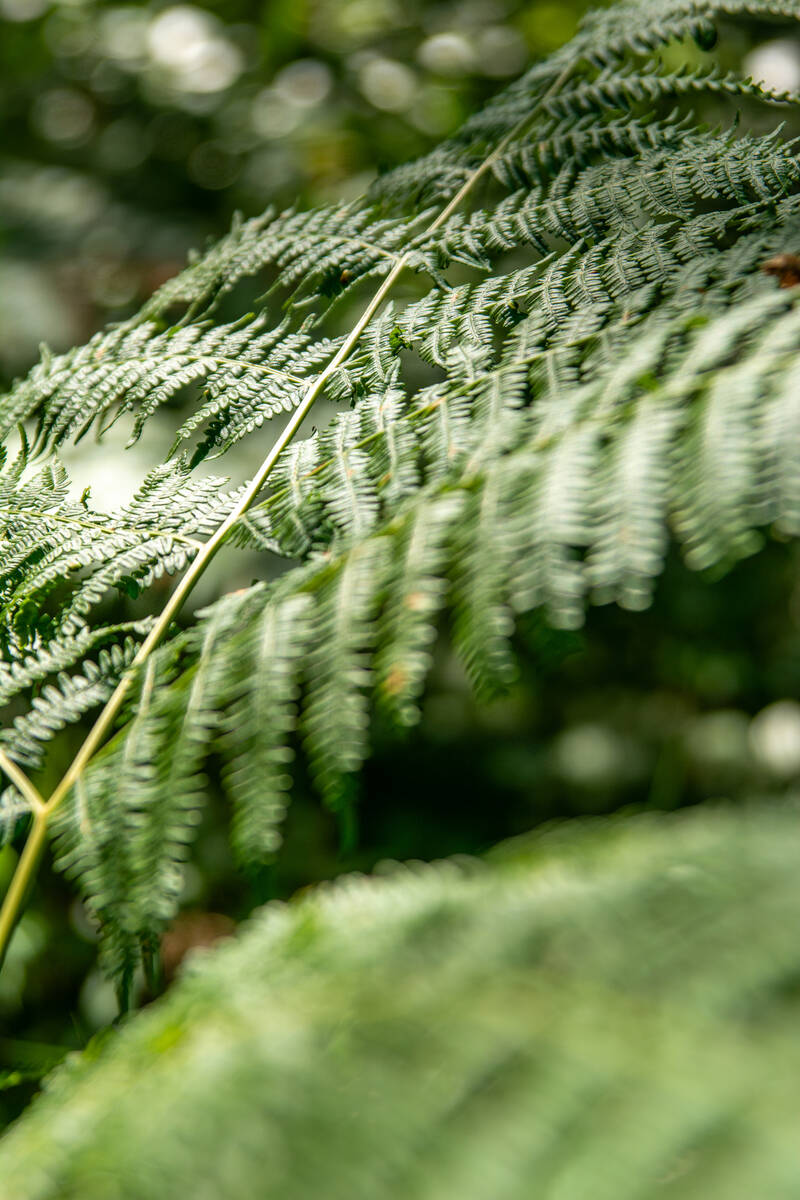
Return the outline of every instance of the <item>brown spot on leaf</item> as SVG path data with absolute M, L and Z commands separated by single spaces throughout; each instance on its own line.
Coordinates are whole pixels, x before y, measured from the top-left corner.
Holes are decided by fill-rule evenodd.
M 407 674 L 400 666 L 395 666 L 389 671 L 384 684 L 384 691 L 390 695 L 394 696 L 402 692 L 406 685 L 407 681 Z
M 782 253 L 772 257 L 762 264 L 761 269 L 765 274 L 777 277 L 780 288 L 790 288 L 800 284 L 800 256 L 787 253 Z
M 405 598 L 405 605 L 412 611 L 422 611 L 426 608 L 427 602 L 427 598 L 424 592 L 418 591 L 407 594 Z

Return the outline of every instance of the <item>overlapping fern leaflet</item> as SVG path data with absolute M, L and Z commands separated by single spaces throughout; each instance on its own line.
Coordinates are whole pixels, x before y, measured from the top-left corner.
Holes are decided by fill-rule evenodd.
M 18 762 L 34 767 L 40 764 L 43 744 L 64 727 L 104 701 L 134 656 L 136 646 L 149 627 L 149 619 L 108 625 L 98 619 L 98 606 L 112 589 L 135 595 L 159 578 L 182 571 L 202 545 L 201 539 L 217 526 L 233 504 L 220 478 L 191 479 L 184 461 L 152 470 L 131 500 L 115 512 L 104 514 L 92 508 L 89 497 L 73 498 L 67 473 L 55 457 L 43 465 L 37 464 L 23 438 L 21 449 L 0 475 L 0 642 L 4 654 L 0 669 L 0 706 L 6 707 L 33 688 L 34 694 L 29 711 L 16 715 L 0 734 L 0 745 Z
M 675 816 L 573 823 L 495 852 L 493 863 L 398 866 L 391 877 L 344 879 L 291 905 L 268 905 L 232 943 L 196 960 L 171 993 L 90 1052 L 59 1068 L 23 1118 L 0 1140 L 0 1178 L 14 1200 L 107 1200 L 109 1179 L 121 1200 L 190 1193 L 239 1200 L 258 1194 L 298 1200 L 368 1196 L 374 1200 L 522 1200 L 551 1194 L 567 1200 L 641 1200 L 645 1197 L 794 1200 L 800 1164 L 796 1117 L 800 1088 L 797 1010 L 800 833 L 794 804 L 733 812 L 708 808 Z
M 242 517 L 228 540 L 304 560 L 278 582 L 223 599 L 151 660 L 122 729 L 57 813 L 59 851 L 108 929 L 108 967 L 128 980 L 141 943 L 151 945 L 176 903 L 179 873 L 204 794 L 204 759 L 213 750 L 234 805 L 237 850 L 247 863 L 274 849 L 290 789 L 290 756 L 300 743 L 324 798 L 345 817 L 368 748 L 372 700 L 405 726 L 416 720 L 436 630 L 450 613 L 454 640 L 478 691 L 489 694 L 514 678 L 514 618 L 537 605 L 562 626 L 580 623 L 587 599 L 646 606 L 672 535 L 695 567 L 728 562 L 756 547 L 766 527 L 794 537 L 800 530 L 800 415 L 795 387 L 800 331 L 795 291 L 779 289 L 758 267 L 800 238 L 800 167 L 793 139 L 800 100 L 718 71 L 704 55 L 735 18 L 800 18 L 798 0 L 640 0 L 592 16 L 571 45 L 532 69 L 427 158 L 380 179 L 360 203 L 246 221 L 155 296 L 139 316 L 69 355 L 46 359 L 0 403 L 0 428 L 33 420 L 38 453 L 130 413 L 134 438 L 153 411 L 183 390 L 195 389 L 196 407 L 175 433 L 192 460 L 219 453 L 320 386 L 342 409 L 327 428 L 287 447 L 257 504 Z M 218 482 L 197 485 L 180 455 L 149 479 L 143 496 L 117 518 L 153 535 L 131 546 L 93 526 L 75 560 L 91 571 L 28 646 L 19 632 L 13 653 L 31 670 L 34 662 L 79 668 L 100 696 L 100 683 L 81 664 L 90 610 L 106 588 L 130 576 L 140 585 L 189 556 L 203 486 L 205 529 L 231 501 Z M 372 315 L 351 353 L 332 370 L 343 340 L 324 323 L 332 308 L 362 299 L 400 263 L 408 267 L 400 293 Z M 8 604 L 10 618 L 62 579 L 69 560 L 59 545 L 22 567 Z M 246 276 L 256 276 L 266 295 L 254 315 L 218 319 Z M 733 110 L 760 101 L 784 125 L 766 134 L 748 131 Z M 53 714 L 91 694 L 67 681 L 46 694 Z M 668 71 L 652 55 L 667 41 L 684 45 L 687 68 Z M 688 108 L 712 95 L 717 126 L 710 128 Z M 30 728 L 21 726 L 18 749 L 32 761 Z M 156 538 L 154 506 L 173 522 Z M 126 665 L 106 657 L 104 679 Z

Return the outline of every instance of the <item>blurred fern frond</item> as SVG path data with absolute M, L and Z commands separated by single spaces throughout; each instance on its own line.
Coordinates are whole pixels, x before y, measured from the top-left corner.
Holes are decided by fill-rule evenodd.
M 0 1179 L 13 1200 L 106 1200 L 110 1179 L 120 1200 L 187 1194 L 236 1200 L 257 1196 L 438 1200 L 560 1196 L 565 1200 L 642 1200 L 646 1197 L 789 1200 L 796 1195 L 800 1156 L 796 1127 L 798 1093 L 797 1004 L 800 836 L 797 809 L 758 807 L 736 813 L 712 809 L 671 817 L 574 823 L 499 849 L 490 865 L 450 862 L 393 869 L 387 878 L 347 878 L 291 904 L 263 909 L 233 942 L 195 959 L 172 993 L 102 1043 L 56 1071 L 33 1106 L 0 1143 Z

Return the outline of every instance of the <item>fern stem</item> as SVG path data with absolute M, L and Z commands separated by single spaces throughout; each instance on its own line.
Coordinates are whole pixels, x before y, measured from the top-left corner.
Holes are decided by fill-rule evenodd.
M 44 811 L 46 804 L 38 790 L 22 770 L 7 754 L 5 750 L 0 747 L 0 768 L 5 773 L 27 802 L 34 813 Z
M 2 967 L 10 940 L 20 914 L 27 898 L 29 888 L 36 872 L 47 837 L 48 815 L 43 806 L 35 812 L 32 825 L 4 899 L 0 913 L 0 967 Z
M 541 107 L 559 91 L 575 67 L 577 60 L 570 60 L 553 82 L 543 93 L 530 110 L 501 140 L 495 148 L 470 175 L 440 214 L 435 218 L 423 236 L 429 236 L 437 231 L 459 207 L 479 180 L 505 152 L 509 145 L 522 134 Z M 405 265 L 408 256 L 404 255 L 398 266 Z
M 137 671 L 157 648 L 184 602 L 235 524 L 250 508 L 272 472 L 280 456 L 293 439 L 331 376 L 351 354 L 365 329 L 410 261 L 410 252 L 404 252 L 396 261 L 334 357 L 312 383 L 235 507 L 202 548 L 173 593 L 85 739 L 67 770 L 47 801 L 34 808 L 33 824 L 0 910 L 0 961 L 1 965 L 44 845 L 49 819 L 63 801 L 101 745 L 119 714 Z M 433 234 L 453 215 L 475 186 L 512 142 L 523 133 L 543 104 L 559 91 L 579 60 L 570 60 L 525 116 L 515 125 L 471 174 L 425 231 L 425 237 Z M 21 791 L 24 777 L 26 790 L 36 790 L 14 764 L 15 782 Z M 13 778 L 4 762 L 0 758 L 0 766 Z

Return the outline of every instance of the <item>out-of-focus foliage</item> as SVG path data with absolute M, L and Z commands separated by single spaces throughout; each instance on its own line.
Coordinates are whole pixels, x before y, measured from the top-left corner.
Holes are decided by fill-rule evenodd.
M 568 1200 L 644 1200 L 651 1197 L 794 1200 L 800 1169 L 796 1116 L 800 1095 L 797 1019 L 800 824 L 794 804 L 735 813 L 710 809 L 675 818 L 583 823 L 500 849 L 492 866 L 447 863 L 394 871 L 385 879 L 351 878 L 290 906 L 268 908 L 231 944 L 195 962 L 171 996 L 60 1069 L 0 1149 L 0 1179 L 12 1200 L 145 1200 L 188 1193 L 201 1199 L 364 1200 L 521 1200 L 552 1195 Z

